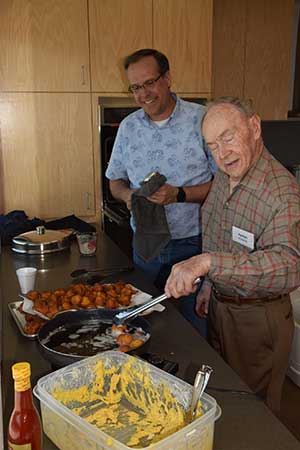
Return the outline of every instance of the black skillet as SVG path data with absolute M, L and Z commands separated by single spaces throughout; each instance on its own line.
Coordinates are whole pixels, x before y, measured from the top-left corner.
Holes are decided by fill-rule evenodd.
M 52 319 L 45 323 L 38 332 L 38 340 L 42 354 L 55 368 L 65 366 L 102 351 L 115 349 L 119 346 L 110 339 L 105 338 L 102 342 L 101 336 L 105 336 L 105 332 L 112 324 L 116 311 L 105 309 L 92 309 L 86 310 L 68 311 L 58 314 Z M 141 317 L 137 317 L 127 323 L 128 328 L 133 332 L 140 327 L 144 333 L 150 337 L 151 333 L 150 325 L 148 321 Z M 131 350 L 129 353 L 139 354 L 140 350 L 144 352 L 149 338 L 143 345 L 134 350 Z

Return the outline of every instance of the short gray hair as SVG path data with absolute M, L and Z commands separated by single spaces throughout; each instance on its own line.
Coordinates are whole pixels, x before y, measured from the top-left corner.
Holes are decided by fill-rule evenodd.
M 222 96 L 206 103 L 206 110 L 205 114 L 203 118 L 204 119 L 209 110 L 214 107 L 218 105 L 225 104 L 229 104 L 233 106 L 237 109 L 244 114 L 249 117 L 253 116 L 255 113 L 252 102 L 250 99 L 241 99 L 237 97 L 229 96 Z

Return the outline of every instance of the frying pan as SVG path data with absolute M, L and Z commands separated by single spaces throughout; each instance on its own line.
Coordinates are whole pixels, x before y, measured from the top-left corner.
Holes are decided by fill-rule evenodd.
M 91 309 L 87 310 L 68 311 L 58 314 L 52 319 L 45 323 L 38 332 L 37 336 L 40 349 L 44 357 L 56 368 L 62 367 L 75 362 L 91 355 L 89 348 L 76 348 L 76 344 L 71 341 L 72 337 L 78 334 L 78 329 L 81 333 L 82 328 L 89 329 L 97 328 L 98 334 L 105 333 L 105 329 L 113 324 L 113 319 L 116 313 L 115 311 L 106 309 Z M 128 327 L 134 329 L 139 328 L 151 338 L 151 328 L 149 322 L 142 317 L 137 317 L 127 323 Z M 59 344 L 61 341 L 61 336 L 64 336 L 70 342 L 72 342 L 66 352 Z M 106 349 L 101 344 L 100 351 L 116 349 L 117 344 L 108 341 Z M 149 340 L 149 338 L 144 344 L 136 349 L 130 351 L 129 353 L 139 354 L 139 351 L 144 352 Z M 80 340 L 79 346 L 82 345 Z M 70 353 L 74 350 L 74 353 Z

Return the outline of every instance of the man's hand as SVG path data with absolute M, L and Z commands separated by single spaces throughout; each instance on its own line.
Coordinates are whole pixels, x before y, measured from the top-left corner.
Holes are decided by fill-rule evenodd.
M 171 273 L 166 283 L 165 292 L 168 297 L 172 297 L 177 298 L 188 295 L 196 291 L 197 286 L 193 283 L 198 277 L 205 276 L 209 272 L 210 268 L 210 254 L 201 254 L 188 259 L 179 263 L 175 264 L 172 268 Z
M 110 180 L 109 185 L 110 185 L 110 189 L 112 194 L 115 199 L 125 202 L 128 209 L 131 210 L 132 198 L 132 194 L 138 189 L 131 189 L 129 186 L 129 181 L 120 179 L 118 180 Z
M 177 203 L 178 187 L 173 186 L 167 183 L 165 183 L 162 187 L 155 192 L 155 193 L 148 197 L 148 200 L 161 205 L 166 205 L 172 203 Z M 198 203 L 202 203 L 205 199 L 209 191 L 212 182 L 210 180 L 209 182 L 194 186 L 183 186 L 186 196 L 186 202 Z
M 195 309 L 197 314 L 200 318 L 204 318 L 207 316 L 208 312 L 208 307 L 210 299 L 212 286 L 211 286 L 210 282 L 206 281 L 205 281 L 200 291 L 197 296 Z
M 124 200 L 129 211 L 130 209 L 131 211 L 132 203 L 132 194 L 138 189 L 128 189 L 124 195 Z
M 176 203 L 177 201 L 178 188 L 171 185 L 167 183 L 166 183 L 158 189 L 155 193 L 148 197 L 146 198 L 150 201 L 154 203 L 162 205 L 166 205 L 172 203 Z

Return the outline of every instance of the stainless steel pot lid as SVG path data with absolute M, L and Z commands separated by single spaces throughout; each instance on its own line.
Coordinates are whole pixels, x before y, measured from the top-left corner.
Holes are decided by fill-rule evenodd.
M 13 238 L 12 243 L 12 250 L 18 253 L 29 254 L 44 254 L 56 252 L 64 250 L 70 247 L 70 237 L 74 230 L 48 230 L 42 226 L 38 226 L 35 231 L 26 232 L 19 235 Z

